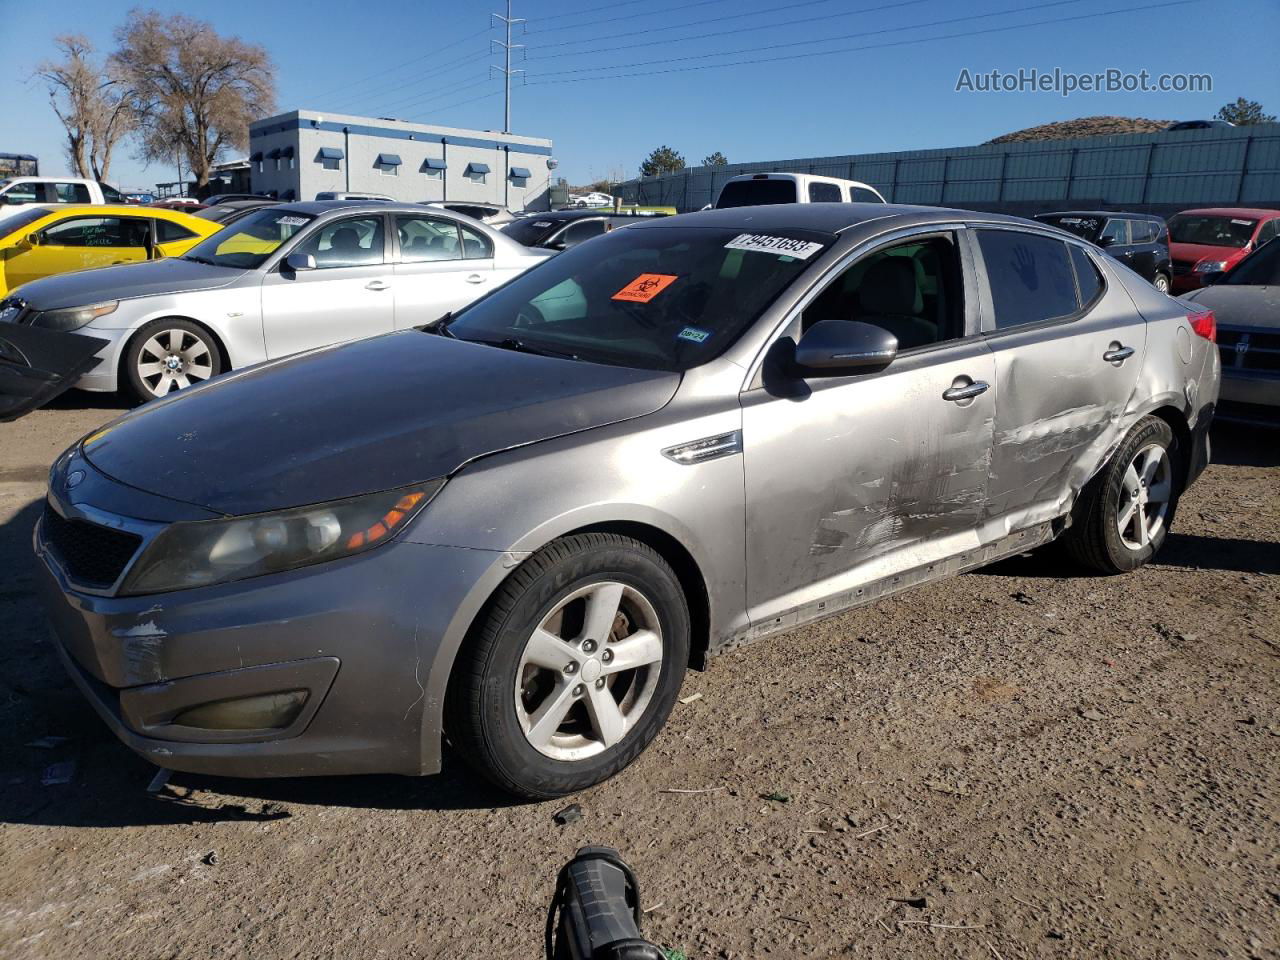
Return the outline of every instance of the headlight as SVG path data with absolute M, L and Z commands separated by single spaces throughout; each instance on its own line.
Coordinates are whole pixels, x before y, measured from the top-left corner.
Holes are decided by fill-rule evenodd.
M 72 331 L 82 328 L 95 319 L 112 313 L 118 308 L 118 301 L 111 301 L 88 306 L 44 311 L 34 313 L 29 321 L 31 325 L 59 331 Z
M 146 549 L 119 592 L 132 595 L 165 592 L 261 576 L 361 553 L 386 542 L 424 507 L 445 483 L 443 478 L 406 488 L 265 514 L 220 520 L 176 523 L 165 529 Z
M 1226 261 L 1202 261 L 1195 266 L 1194 272 L 1198 273 L 1221 272 L 1226 270 Z

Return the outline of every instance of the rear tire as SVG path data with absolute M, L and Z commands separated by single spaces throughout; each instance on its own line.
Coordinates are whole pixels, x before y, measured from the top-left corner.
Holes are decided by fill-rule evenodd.
M 558 539 L 525 561 L 499 588 L 455 663 L 446 700 L 446 731 L 462 758 L 486 778 L 512 794 L 531 799 L 559 798 L 606 780 L 634 761 L 665 724 L 681 685 L 689 655 L 690 623 L 687 603 L 674 571 L 655 550 L 634 540 L 613 534 L 589 533 Z
M 137 400 L 145 402 L 200 383 L 222 372 L 224 361 L 216 339 L 208 329 L 190 320 L 174 318 L 155 320 L 145 325 L 134 334 L 125 352 L 123 364 L 130 391 Z
M 1075 561 L 1097 572 L 1110 575 L 1129 572 L 1149 563 L 1164 543 L 1181 493 L 1182 451 L 1170 426 L 1159 417 L 1144 416 L 1132 429 L 1106 466 L 1085 486 L 1073 510 L 1072 523 L 1063 536 L 1064 548 Z
M 1169 276 L 1162 272 L 1158 272 L 1153 279 L 1153 286 L 1161 292 L 1169 294 L 1171 289 L 1171 280 Z

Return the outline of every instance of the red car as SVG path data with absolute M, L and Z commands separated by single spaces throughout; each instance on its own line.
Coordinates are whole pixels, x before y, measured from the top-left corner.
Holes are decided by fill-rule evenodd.
M 1173 270 L 1172 289 L 1175 294 L 1203 287 L 1205 275 L 1228 273 L 1252 251 L 1280 233 L 1280 210 L 1272 209 L 1223 207 L 1187 210 L 1177 214 L 1168 221 L 1169 247 Z

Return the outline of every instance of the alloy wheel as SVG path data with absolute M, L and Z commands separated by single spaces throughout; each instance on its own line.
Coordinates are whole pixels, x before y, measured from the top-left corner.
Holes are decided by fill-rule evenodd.
M 188 330 L 177 328 L 159 330 L 143 344 L 138 357 L 137 372 L 140 380 L 155 397 L 162 397 L 176 389 L 183 389 L 213 376 L 213 358 L 209 344 L 202 338 Z
M 517 718 L 529 744 L 543 755 L 559 761 L 576 761 L 597 755 L 620 742 L 637 723 L 649 707 L 658 684 L 664 653 L 662 630 L 653 604 L 635 588 L 616 581 L 602 581 L 580 588 L 558 601 L 527 640 L 516 673 L 514 697 Z
M 1172 492 L 1172 478 L 1171 463 L 1166 449 L 1160 444 L 1152 443 L 1139 449 L 1123 475 L 1117 512 L 1117 526 L 1121 540 L 1126 547 L 1135 551 L 1147 548 L 1158 536 L 1163 528 L 1170 504 Z
M 1156 289 L 1164 293 L 1168 293 L 1170 289 L 1170 284 L 1168 278 L 1162 274 L 1157 274 L 1154 283 Z

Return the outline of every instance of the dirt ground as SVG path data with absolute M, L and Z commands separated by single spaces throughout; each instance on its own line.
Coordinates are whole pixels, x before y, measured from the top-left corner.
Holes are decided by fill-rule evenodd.
M 235 782 L 178 774 L 161 794 L 146 793 L 156 769 L 118 745 L 61 674 L 31 594 L 29 540 L 48 464 L 65 445 L 116 413 L 112 403 L 74 394 L 0 432 L 0 957 L 20 958 L 535 958 L 556 871 L 580 844 L 615 845 L 637 870 L 647 907 L 646 934 L 689 957 L 1062 958 L 1278 957 L 1280 944 L 1280 435 L 1244 431 L 1216 436 L 1218 462 L 1186 496 L 1159 562 L 1123 578 L 1079 577 L 1051 557 L 1026 556 L 754 645 L 688 677 L 684 693 L 703 696 L 678 708 L 657 743 L 623 775 L 579 797 L 584 819 L 561 828 L 551 818 L 562 803 L 513 805 L 450 759 L 442 776 Z M 74 763 L 70 783 L 42 785 L 50 766 Z M 68 738 L 48 749 L 39 738 Z

